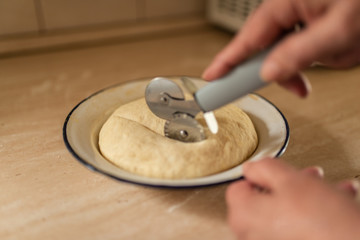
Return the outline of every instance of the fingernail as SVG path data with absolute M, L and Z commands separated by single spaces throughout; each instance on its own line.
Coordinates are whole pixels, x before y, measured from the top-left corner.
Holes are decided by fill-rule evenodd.
M 201 75 L 202 79 L 207 80 L 208 79 L 208 75 L 209 75 L 207 71 L 208 70 L 205 70 L 202 75 L 202 77 Z
M 351 196 L 355 198 L 357 197 L 359 190 L 359 182 L 355 180 L 352 180 L 348 182 L 347 188 L 348 194 L 349 192 Z
M 323 178 L 324 176 L 324 171 L 322 167 L 318 166 L 311 166 L 313 167 L 309 167 L 305 169 L 305 172 L 310 175 L 318 178 Z
M 207 81 L 211 81 L 215 80 L 218 76 L 217 70 L 213 65 L 211 68 L 207 68 L 204 72 L 203 71 L 202 78 Z
M 303 80 L 304 85 L 306 93 L 305 91 L 304 96 L 301 97 L 307 97 L 312 91 L 312 86 L 309 80 L 305 74 L 301 73 L 300 74 L 300 75 Z
M 276 62 L 272 61 L 270 62 L 268 62 L 265 64 L 264 65 L 261 72 L 261 76 L 265 82 L 275 81 L 279 79 L 281 75 L 281 69 L 280 67 Z
M 324 171 L 322 167 L 318 166 L 314 166 L 314 168 L 317 172 L 318 176 L 322 178 L 324 177 Z
M 356 194 L 358 192 L 360 187 L 360 183 L 356 180 L 352 180 L 351 182 L 351 186 L 353 189 Z
M 208 78 L 209 72 L 209 68 L 206 68 L 202 74 L 202 78 L 206 80 Z

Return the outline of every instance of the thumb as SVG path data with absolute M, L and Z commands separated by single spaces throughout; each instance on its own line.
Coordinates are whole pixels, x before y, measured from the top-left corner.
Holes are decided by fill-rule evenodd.
M 253 184 L 264 188 L 268 191 L 273 192 L 276 188 L 285 184 L 291 181 L 296 172 L 296 170 L 290 166 L 286 164 L 280 159 L 267 158 L 256 162 L 248 162 L 243 165 L 243 172 L 246 179 Z

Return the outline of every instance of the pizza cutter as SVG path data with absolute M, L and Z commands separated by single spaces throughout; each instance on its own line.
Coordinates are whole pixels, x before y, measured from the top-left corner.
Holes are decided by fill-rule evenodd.
M 205 139 L 204 127 L 194 118 L 201 110 L 194 100 L 185 100 L 185 96 L 181 88 L 174 82 L 168 79 L 159 77 L 152 79 L 146 88 L 145 95 L 146 102 L 152 112 L 159 117 L 166 120 L 164 128 L 164 135 L 170 138 L 185 142 L 197 142 Z M 191 80 L 183 80 L 187 82 Z M 190 84 L 194 87 L 196 85 Z
M 153 113 L 159 117 L 167 120 L 164 127 L 164 133 L 166 137 L 185 142 L 196 142 L 204 140 L 206 138 L 203 126 L 195 119 L 196 115 L 200 112 L 204 112 L 204 117 L 211 133 L 216 134 L 218 127 L 216 119 L 212 111 L 221 107 L 251 92 L 264 86 L 265 82 L 260 77 L 260 69 L 265 58 L 271 49 L 267 49 L 254 56 L 235 68 L 229 73 L 223 77 L 212 82 L 199 89 L 186 77 L 181 78 L 185 88 L 193 95 L 193 99 L 186 101 L 183 91 L 177 84 L 170 80 L 162 77 L 154 78 L 147 86 L 145 92 L 145 98 L 148 106 Z

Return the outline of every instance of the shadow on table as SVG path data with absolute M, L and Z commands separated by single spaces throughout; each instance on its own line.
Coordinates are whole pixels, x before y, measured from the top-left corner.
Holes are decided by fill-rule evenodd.
M 322 127 L 322 122 L 318 122 L 308 119 L 296 116 L 290 127 L 290 143 L 284 155 L 284 160 L 294 166 L 300 168 L 311 166 L 320 166 L 324 168 L 327 180 L 332 181 L 337 181 L 345 178 L 349 178 L 354 170 L 343 146 L 344 143 L 339 140 L 330 132 Z M 165 205 L 167 213 L 185 212 L 192 214 L 196 214 L 206 218 L 222 221 L 226 222 L 226 213 L 225 192 L 228 184 L 224 184 L 216 186 L 201 188 L 175 190 L 167 189 L 160 190 L 165 192 L 161 200 Z
M 354 168 L 354 164 L 351 163 L 351 158 L 347 153 L 344 146 L 345 142 L 334 135 L 333 129 L 327 129 L 323 128 L 324 122 L 320 120 L 312 120 L 297 116 L 294 114 L 297 118 L 291 117 L 294 118 L 290 122 L 290 140 L 288 148 L 283 157 L 290 164 L 298 168 L 303 168 L 311 166 L 321 166 L 325 172 L 325 178 L 331 182 L 353 177 L 357 170 Z
M 185 213 L 193 215 L 198 215 L 202 218 L 205 218 L 213 221 L 217 221 L 226 222 L 226 213 L 225 192 L 228 184 L 222 184 L 215 186 L 198 188 L 186 189 L 161 189 L 162 193 L 163 193 L 161 198 L 157 198 L 159 199 L 167 214 L 172 214 L 176 215 L 179 213 L 187 212 Z M 154 191 L 159 191 L 159 189 L 154 189 Z

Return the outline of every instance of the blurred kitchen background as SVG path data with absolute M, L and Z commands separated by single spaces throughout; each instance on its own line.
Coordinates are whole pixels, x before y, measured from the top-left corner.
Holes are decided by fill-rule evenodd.
M 167 32 L 177 32 L 187 30 L 194 30 L 210 23 L 233 32 L 237 30 L 249 14 L 259 5 L 262 0 L 129 0 L 7 0 L 0 0 L 0 56 L 4 57 L 39 51 L 111 42 L 135 37 L 152 35 Z
M 135 79 L 150 79 L 157 76 L 185 75 L 199 77 L 218 52 L 228 43 L 250 13 L 261 1 L 255 0 L 0 0 L 0 190 L 0 239 L 36 240 L 41 239 L 150 239 L 200 239 L 234 239 L 226 222 L 226 205 L 224 197 L 227 184 L 203 188 L 175 190 L 149 188 L 118 182 L 89 170 L 75 160 L 67 150 L 63 141 L 63 125 L 67 114 L 82 100 L 101 89 Z M 345 179 L 360 179 L 360 116 L 358 94 L 360 87 L 360 67 L 344 71 L 316 67 L 305 71 L 313 86 L 313 93 L 304 100 L 274 84 L 257 91 L 281 110 L 289 122 L 291 139 L 286 151 L 282 158 L 295 167 L 320 166 L 324 168 L 326 179 L 334 182 Z

